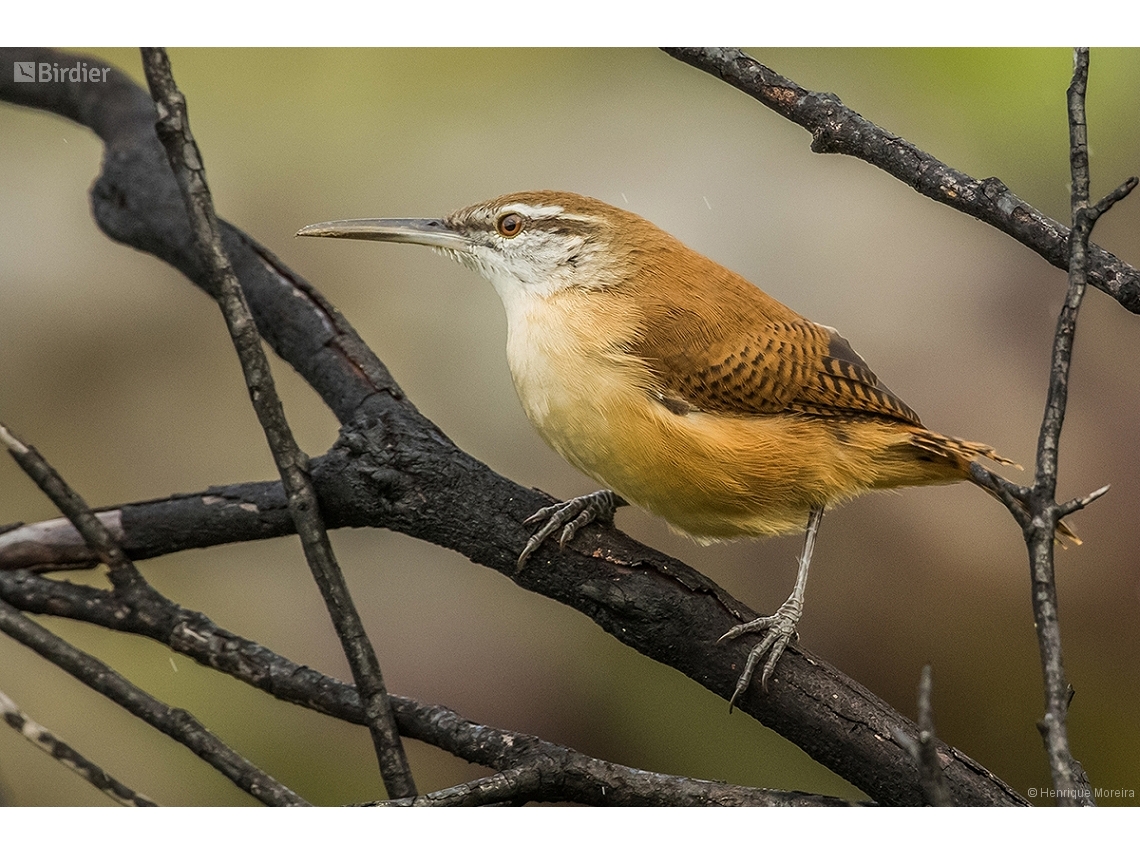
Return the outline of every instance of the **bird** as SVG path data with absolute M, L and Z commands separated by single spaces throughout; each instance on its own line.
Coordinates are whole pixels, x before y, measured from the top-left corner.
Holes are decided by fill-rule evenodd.
M 730 712 L 762 661 L 761 685 L 764 691 L 801 618 L 812 553 L 824 511 L 869 491 L 970 480 L 970 465 L 978 458 L 1011 465 L 990 446 L 929 431 L 915 412 L 884 384 L 838 331 L 803 317 L 738 274 L 695 251 L 639 215 L 584 195 L 550 190 L 510 193 L 434 219 L 360 219 L 323 222 L 301 228 L 297 235 L 421 244 L 439 251 L 486 278 L 501 298 L 507 317 L 507 357 L 513 381 L 525 413 L 544 440 L 567 461 L 603 486 L 601 490 L 541 509 L 524 522 L 541 524 L 518 557 L 519 568 L 558 529 L 562 546 L 591 521 L 613 522 L 615 509 L 630 503 L 664 519 L 673 529 L 702 543 L 805 531 L 793 592 L 774 614 L 734 625 L 718 642 L 758 633 L 730 699 Z

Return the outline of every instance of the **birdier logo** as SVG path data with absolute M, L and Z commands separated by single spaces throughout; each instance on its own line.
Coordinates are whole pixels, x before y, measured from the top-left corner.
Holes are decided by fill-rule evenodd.
M 13 69 L 13 82 L 105 83 L 111 67 L 93 67 L 82 61 L 77 61 L 73 66 L 61 66 L 57 63 L 26 61 L 15 61 Z

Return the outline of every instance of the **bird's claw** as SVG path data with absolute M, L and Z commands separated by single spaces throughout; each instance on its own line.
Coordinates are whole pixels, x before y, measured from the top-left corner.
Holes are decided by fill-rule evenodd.
M 772 616 L 763 617 L 735 626 L 718 639 L 717 644 L 749 633 L 764 632 L 764 637 L 751 649 L 742 673 L 738 680 L 730 700 L 730 713 L 739 696 L 749 687 L 756 665 L 767 656 L 761 676 L 761 686 L 766 692 L 768 680 L 786 647 L 797 636 L 796 627 L 802 614 L 803 602 L 790 597 Z
M 546 520 L 545 524 L 529 538 L 518 559 L 517 566 L 520 570 L 531 554 L 552 534 L 560 527 L 559 546 L 564 547 L 581 528 L 596 520 L 612 525 L 616 509 L 628 503 L 610 490 L 601 490 L 542 508 L 525 520 L 523 525 L 530 525 Z

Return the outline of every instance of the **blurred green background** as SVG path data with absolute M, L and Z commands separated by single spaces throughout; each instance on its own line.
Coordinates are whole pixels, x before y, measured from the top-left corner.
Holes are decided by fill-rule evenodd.
M 593 488 L 534 434 L 516 401 L 503 354 L 505 323 L 493 289 L 461 267 L 418 248 L 293 239 L 299 226 L 339 217 L 434 216 L 507 191 L 546 188 L 579 191 L 638 212 L 814 320 L 839 327 L 881 377 L 936 430 L 985 442 L 1026 464 L 1032 463 L 1064 274 L 994 230 L 927 200 L 870 166 L 845 157 L 812 155 L 807 134 L 726 85 L 655 50 L 175 49 L 170 52 L 220 214 L 270 247 L 339 306 L 422 411 L 467 451 L 513 479 L 567 497 Z M 205 296 L 156 259 L 108 241 L 93 224 L 86 195 L 103 153 L 94 134 L 55 116 L 0 103 L 0 417 L 51 461 L 94 506 L 275 476 L 218 312 Z M 673 671 L 639 657 L 582 617 L 452 553 L 384 531 L 335 531 L 333 540 L 394 692 L 449 706 L 479 722 L 533 733 L 596 756 L 658 771 L 857 797 L 856 791 L 780 738 Z M 803 643 L 912 717 L 920 666 L 933 664 L 938 733 L 1023 792 L 1050 784 L 1036 723 L 1043 705 L 1024 546 L 1008 513 L 979 490 L 961 486 L 869 496 L 826 517 L 800 630 Z M 1062 498 L 1112 483 L 1109 495 L 1074 520 L 1086 543 L 1057 557 L 1067 673 L 1077 691 L 1069 719 L 1074 750 L 1096 786 L 1140 791 L 1140 532 L 1134 522 L 1140 498 L 1140 365 L 1133 359 L 1140 321 L 1092 290 L 1081 317 L 1062 455 Z M 835 92 L 864 116 L 977 178 L 994 175 L 1048 215 L 1068 221 L 1066 98 L 1070 50 L 753 50 L 752 55 L 808 88 Z M 382 796 L 365 732 L 283 704 L 147 642 L 50 619 L 44 622 L 167 702 L 187 707 L 232 745 L 314 802 L 334 805 Z M 170 556 L 142 566 L 166 595 L 296 660 L 347 680 L 348 670 L 295 541 L 283 540 Z M 251 800 L 190 754 L 10 641 L 0 637 L 0 690 L 112 773 L 164 804 L 248 804 Z M 691 563 L 760 611 L 774 610 L 792 588 L 798 537 L 700 548 L 634 508 L 618 515 L 624 530 Z M 1088 103 L 1094 195 L 1140 170 L 1140 50 L 1094 50 Z M 0 797 L 24 805 L 107 804 L 104 798 L 6 728 L 0 730 Z M 285 404 L 301 445 L 315 457 L 335 440 L 337 425 L 315 395 L 276 359 Z M 0 459 L 0 523 L 57 515 L 8 458 Z M 1094 240 L 1136 265 L 1140 200 L 1127 200 L 1098 224 Z M 421 790 L 438 789 L 481 773 L 415 742 L 408 747 Z M 94 53 L 142 81 L 137 51 L 103 50 Z

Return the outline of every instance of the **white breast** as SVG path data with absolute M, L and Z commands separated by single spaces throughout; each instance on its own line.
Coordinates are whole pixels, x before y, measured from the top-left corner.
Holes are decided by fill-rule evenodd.
M 514 383 L 526 415 L 545 440 L 573 465 L 603 483 L 609 483 L 605 473 L 619 439 L 616 434 L 632 405 L 644 407 L 649 373 L 643 362 L 625 352 L 624 344 L 634 336 L 637 324 L 620 311 L 606 312 L 602 304 L 612 302 L 596 292 L 565 291 L 539 298 L 519 293 L 505 303 L 508 321 L 507 355 Z

